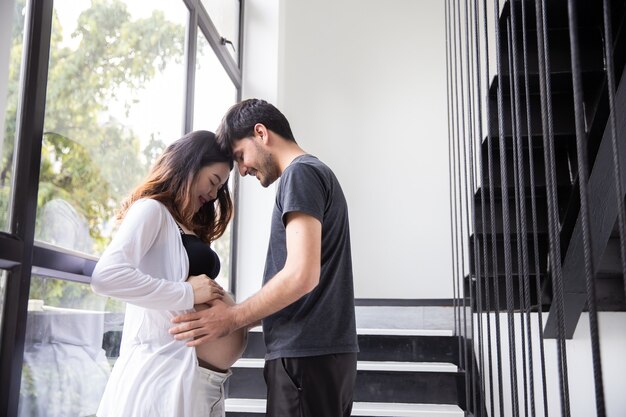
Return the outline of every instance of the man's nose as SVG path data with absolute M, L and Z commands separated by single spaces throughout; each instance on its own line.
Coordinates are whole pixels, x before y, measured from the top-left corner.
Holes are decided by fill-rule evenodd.
M 242 164 L 238 164 L 238 168 L 239 172 L 242 177 L 247 175 L 247 173 L 248 169 L 244 166 Z

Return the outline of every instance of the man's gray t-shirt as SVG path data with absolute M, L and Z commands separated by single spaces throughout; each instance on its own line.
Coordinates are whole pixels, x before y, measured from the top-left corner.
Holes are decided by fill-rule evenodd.
M 264 284 L 284 267 L 287 255 L 285 222 L 287 213 L 300 212 L 313 216 L 322 223 L 321 264 L 320 282 L 315 289 L 292 304 L 263 320 L 263 329 L 267 350 L 266 359 L 270 360 L 282 357 L 303 357 L 339 353 L 358 352 L 355 317 L 353 277 L 347 204 L 342 190 L 333 172 L 313 155 L 303 155 L 296 158 L 282 173 L 276 196 L 276 201 L 272 216 L 271 235 L 266 262 L 264 278 Z

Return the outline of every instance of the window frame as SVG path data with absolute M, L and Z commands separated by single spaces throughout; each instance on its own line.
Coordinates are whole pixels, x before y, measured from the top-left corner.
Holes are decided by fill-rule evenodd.
M 24 46 L 16 141 L 16 149 L 10 201 L 11 206 L 8 232 L 0 232 L 0 268 L 7 271 L 3 316 L 0 343 L 0 407 L 0 415 L 17 415 L 19 398 L 31 277 L 33 273 L 69 281 L 88 283 L 98 258 L 85 254 L 71 251 L 34 240 L 47 84 L 49 55 L 53 10 L 53 0 L 28 0 L 25 21 Z M 240 0 L 238 65 L 224 45 L 216 28 L 199 0 L 180 0 L 189 9 L 185 49 L 185 61 L 186 69 L 184 110 L 181 130 L 183 134 L 188 133 L 193 125 L 193 116 L 196 58 L 196 37 L 198 29 L 202 31 L 233 83 L 237 91 L 237 100 L 241 99 L 242 76 L 243 16 L 245 0 Z M 235 255 L 232 248 L 236 247 L 237 212 L 232 223 L 230 289 L 235 293 Z M 234 179 L 234 199 L 238 199 L 237 175 Z

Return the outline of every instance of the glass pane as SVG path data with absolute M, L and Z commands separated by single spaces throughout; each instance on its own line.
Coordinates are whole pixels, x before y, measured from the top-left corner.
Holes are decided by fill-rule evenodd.
M 240 4 L 240 0 L 202 0 L 202 4 L 206 10 L 221 36 L 232 43 L 227 43 L 227 48 L 237 63 L 238 61 L 239 26 Z
M 1 329 L 3 328 L 3 316 L 5 297 L 6 291 L 7 271 L 3 270 L 0 270 L 0 345 L 2 341 L 2 333 Z
M 0 231 L 8 231 L 9 210 L 13 164 L 13 159 L 16 129 L 20 74 L 21 70 L 25 14 L 25 2 L 23 0 L 14 2 L 3 2 L 0 6 L 0 44 L 0 187 Z
M 199 33 L 197 41 L 197 52 L 195 86 L 194 121 L 194 130 L 202 129 L 209 130 L 214 132 L 226 111 L 236 102 L 237 94 L 237 90 L 217 58 L 204 35 Z
M 115 214 L 120 202 L 143 177 L 156 156 L 181 134 L 185 75 L 184 66 L 184 46 L 188 11 L 183 2 L 166 0 L 143 2 L 132 1 L 94 2 L 87 0 L 56 0 L 54 4 L 53 25 L 39 192 L 36 238 L 45 242 L 94 255 L 100 254 L 109 242 Z
M 204 35 L 199 32 L 197 43 L 197 58 L 195 87 L 194 122 L 193 130 L 206 130 L 215 131 L 225 112 L 236 102 L 237 90 L 217 58 Z M 222 267 L 217 280 L 225 289 L 229 291 L 230 261 L 230 245 L 231 227 L 229 227 L 224 235 L 212 245 L 220 257 Z M 231 194 L 233 189 L 231 181 L 230 186 Z
M 95 295 L 88 284 L 70 282 L 33 275 L 31 283 L 19 405 L 19 417 L 35 417 L 90 416 L 95 415 L 112 367 L 112 363 L 117 355 L 123 322 L 123 304 Z

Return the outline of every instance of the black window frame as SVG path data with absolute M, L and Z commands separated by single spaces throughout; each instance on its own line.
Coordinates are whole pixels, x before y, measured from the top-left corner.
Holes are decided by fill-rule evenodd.
M 0 415 L 17 415 L 27 320 L 27 309 L 32 273 L 69 281 L 88 283 L 98 258 L 66 250 L 34 240 L 46 96 L 49 55 L 53 10 L 53 0 L 28 0 L 25 22 L 24 45 L 20 99 L 16 137 L 16 150 L 11 192 L 11 207 L 8 232 L 0 232 L 0 269 L 7 271 L 1 328 L 0 351 Z M 185 63 L 186 67 L 184 114 L 181 123 L 183 135 L 191 130 L 193 123 L 193 115 L 197 29 L 202 31 L 236 88 L 237 94 L 236 101 L 241 99 L 242 78 L 243 14 L 245 0 L 233 0 L 240 1 L 238 63 L 234 60 L 206 11 L 199 0 L 180 0 L 189 10 L 186 43 Z M 231 262 L 230 281 L 231 291 L 235 292 L 235 253 L 231 250 Z M 231 242 L 231 248 L 236 246 L 237 217 L 235 212 Z M 237 177 L 235 177 L 235 199 L 237 199 Z

